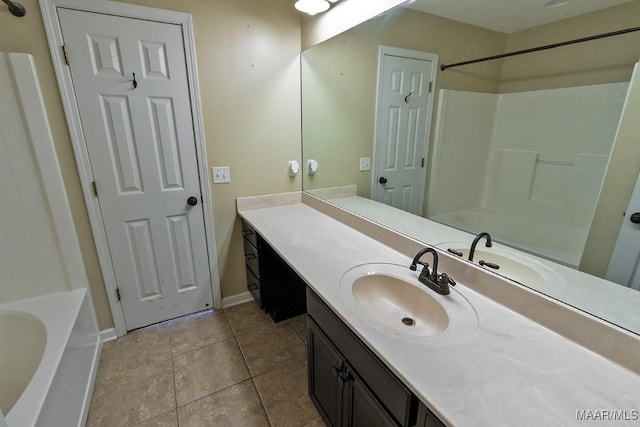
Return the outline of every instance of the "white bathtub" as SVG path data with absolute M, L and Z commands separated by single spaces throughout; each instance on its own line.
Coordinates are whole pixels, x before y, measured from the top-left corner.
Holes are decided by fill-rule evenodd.
M 483 231 L 489 232 L 494 239 L 508 245 L 571 267 L 577 268 L 583 253 L 588 232 L 573 229 L 555 224 L 545 223 L 512 215 L 491 211 L 479 208 L 474 208 L 441 214 L 430 218 L 431 219 L 474 234 Z
M 1 380 L 0 405 L 5 416 L 8 427 L 57 426 L 63 427 L 84 426 L 90 401 L 100 349 L 99 333 L 92 304 L 86 289 L 67 292 L 61 292 L 8 303 L 0 304 L 0 337 L 2 343 L 0 353 L 0 376 Z

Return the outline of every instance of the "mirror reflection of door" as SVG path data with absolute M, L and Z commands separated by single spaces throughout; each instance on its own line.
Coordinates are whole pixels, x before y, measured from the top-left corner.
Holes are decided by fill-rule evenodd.
M 377 110 L 374 154 L 375 160 L 372 187 L 372 199 L 418 215 L 422 215 L 426 176 L 426 158 L 430 128 L 430 120 L 433 102 L 433 91 L 438 55 L 390 47 L 381 46 L 379 52 Z

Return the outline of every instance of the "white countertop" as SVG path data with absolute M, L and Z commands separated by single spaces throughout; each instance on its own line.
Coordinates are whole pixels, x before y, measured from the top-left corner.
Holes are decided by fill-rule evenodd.
M 563 286 L 556 288 L 548 286 L 536 287 L 529 283 L 522 283 L 543 293 L 635 333 L 640 335 L 640 291 L 632 289 L 533 255 L 527 255 L 552 270 L 564 280 Z M 474 235 L 366 198 L 354 196 L 329 199 L 331 203 L 377 222 L 418 240 L 434 246 L 447 242 L 455 241 L 472 243 Z M 494 248 L 508 248 L 503 245 L 494 242 Z
M 454 298 L 464 297 L 472 304 L 479 318 L 479 327 L 473 335 L 458 342 L 449 343 L 428 338 L 415 337 L 409 338 L 382 330 L 353 312 L 338 285 L 343 274 L 356 265 L 368 263 L 395 263 L 408 266 L 411 261 L 408 257 L 306 205 L 297 204 L 240 211 L 240 215 L 253 225 L 271 246 L 294 268 L 303 279 L 429 408 L 446 424 L 454 426 L 510 426 L 623 425 L 640 425 L 640 420 L 594 421 L 577 421 L 576 411 L 624 411 L 625 418 L 636 418 L 640 409 L 640 376 L 592 352 L 487 298 L 459 283 L 450 296 Z M 435 299 L 443 297 L 434 293 Z

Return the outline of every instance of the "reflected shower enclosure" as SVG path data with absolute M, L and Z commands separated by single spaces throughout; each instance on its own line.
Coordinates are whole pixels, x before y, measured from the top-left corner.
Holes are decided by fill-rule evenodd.
M 506 244 L 575 268 L 579 265 L 593 217 L 628 87 L 627 82 L 502 94 L 493 94 L 445 90 L 440 90 L 427 212 L 429 218 L 472 233 L 482 230 L 490 230 L 493 237 Z

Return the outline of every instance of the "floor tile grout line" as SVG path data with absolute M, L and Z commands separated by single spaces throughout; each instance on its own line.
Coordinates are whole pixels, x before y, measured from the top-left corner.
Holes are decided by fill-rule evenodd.
M 237 338 L 238 337 L 234 337 L 234 341 L 235 340 L 239 350 L 241 354 L 246 367 L 249 374 L 251 380 L 254 376 L 252 370 L 250 369 L 248 361 L 244 351 Z
M 224 322 L 228 325 L 231 333 L 231 335 L 223 338 L 213 337 L 214 341 L 207 343 L 196 348 L 191 348 L 191 349 L 174 354 L 173 339 L 172 339 L 171 344 L 171 357 L 179 356 L 208 346 L 214 344 L 223 342 L 235 336 L 233 329 L 229 321 L 226 313 L 222 309 L 218 312 L 212 309 L 203 312 L 197 313 L 194 315 L 188 315 L 187 317 L 192 316 L 184 320 L 181 318 L 173 319 L 170 329 L 170 336 L 173 338 L 172 328 L 174 324 L 182 324 L 187 323 L 192 320 L 196 320 L 204 318 L 212 314 L 214 315 L 218 314 L 224 318 Z
M 255 377 L 252 377 L 251 380 L 252 383 L 260 401 L 262 409 L 268 422 L 271 427 L 273 427 L 273 422 L 272 424 L 271 419 L 264 403 L 264 401 L 260 392 L 255 382 Z
M 229 337 L 219 341 L 213 342 L 198 348 L 183 352 L 175 355 L 171 355 L 172 359 L 176 358 L 192 353 L 196 351 L 202 350 L 208 347 L 210 347 L 214 345 L 221 344 L 236 338 L 234 337 Z
M 137 427 L 149 421 L 154 419 L 165 415 L 170 413 L 171 412 L 175 411 L 175 409 L 174 409 L 155 415 L 150 418 L 144 420 L 139 422 L 132 426 L 133 427 Z
M 251 381 L 252 379 L 253 378 L 249 377 L 232 384 L 224 387 L 220 389 L 203 396 L 201 396 L 195 399 L 185 403 L 181 405 L 176 407 L 176 413 L 178 408 L 183 408 L 194 403 L 222 392 L 231 388 L 239 385 L 248 381 Z
M 249 371 L 251 379 L 257 377 L 281 368 L 281 365 L 285 365 L 285 362 L 290 362 L 290 359 L 284 360 L 273 367 L 272 368 L 254 375 L 249 365 L 247 358 L 243 349 L 236 337 L 236 341 L 240 350 L 242 356 Z M 289 325 L 293 330 L 296 337 L 301 340 L 305 348 L 305 354 L 306 352 L 307 343 L 299 336 L 294 327 L 290 323 Z
M 172 377 L 173 387 L 173 392 L 175 412 L 176 422 L 176 426 L 179 427 L 178 407 L 177 396 L 177 389 L 175 371 L 174 359 L 173 354 L 173 338 L 171 332 L 171 324 L 169 330 L 169 352 L 171 360 Z
M 230 338 L 220 342 L 203 347 L 198 350 L 217 344 L 224 342 L 229 341 L 233 339 L 241 353 L 247 372 L 249 376 L 235 383 L 224 387 L 218 390 L 212 392 L 208 394 L 197 398 L 188 402 L 178 405 L 176 396 L 176 409 L 180 408 L 207 397 L 220 392 L 229 388 L 237 385 L 244 382 L 252 379 L 251 372 L 249 368 L 241 348 L 235 337 L 230 337 Z M 188 352 L 180 355 L 177 357 L 190 353 Z M 174 376 L 174 388 L 175 386 L 175 374 Z M 177 391 L 176 394 L 177 397 Z
M 213 345 L 222 343 L 230 340 L 231 339 L 235 338 L 234 336 L 230 336 L 217 340 L 218 341 L 209 342 L 199 347 L 190 349 L 176 354 L 171 353 L 171 357 L 174 358 L 200 350 Z
M 107 377 L 103 377 L 96 380 L 95 384 L 108 382 L 124 375 L 133 371 L 147 367 L 147 366 L 163 362 L 168 359 L 166 357 L 149 363 L 145 365 L 143 364 L 130 368 L 124 370 L 118 374 Z M 167 357 L 170 358 L 172 356 Z

